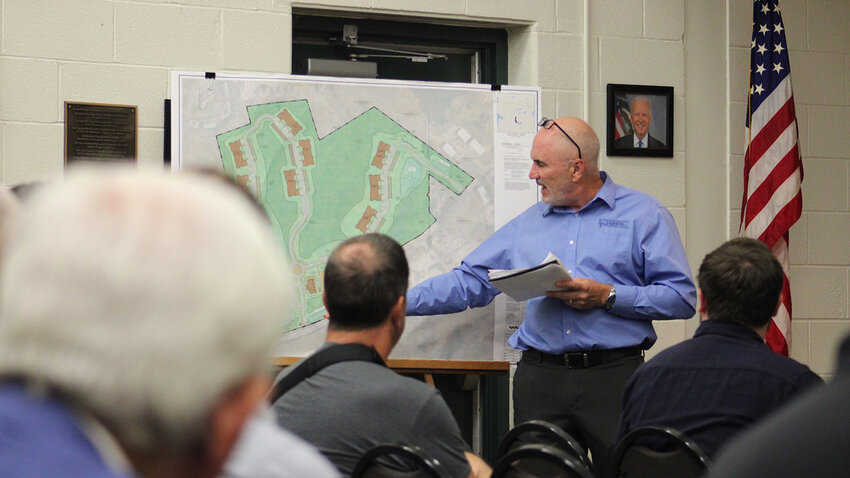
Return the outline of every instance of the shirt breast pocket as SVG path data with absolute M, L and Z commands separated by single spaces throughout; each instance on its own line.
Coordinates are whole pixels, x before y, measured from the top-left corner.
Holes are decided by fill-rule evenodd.
M 633 259 L 641 251 L 635 251 L 633 222 L 628 220 L 600 218 L 591 228 L 586 240 L 582 242 L 582 247 L 579 253 L 579 260 L 583 267 L 607 276 L 606 278 L 617 278 L 621 280 L 634 277 L 639 267 Z

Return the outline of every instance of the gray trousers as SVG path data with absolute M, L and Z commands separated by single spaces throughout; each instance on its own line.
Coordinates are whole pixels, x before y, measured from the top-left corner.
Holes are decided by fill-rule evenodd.
M 562 365 L 536 362 L 524 359 L 519 362 L 513 380 L 514 423 L 518 424 L 533 419 L 545 420 L 559 426 L 590 450 L 594 464 L 602 476 L 609 476 L 612 466 L 611 461 L 617 429 L 620 417 L 622 397 L 626 381 L 644 360 L 642 356 L 629 356 L 607 363 L 585 368 L 568 368 Z

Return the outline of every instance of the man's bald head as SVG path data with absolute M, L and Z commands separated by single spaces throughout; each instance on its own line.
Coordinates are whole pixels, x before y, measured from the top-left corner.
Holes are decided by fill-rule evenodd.
M 529 178 L 535 181 L 540 188 L 542 201 L 548 204 L 578 209 L 584 206 L 596 193 L 602 184 L 598 167 L 599 143 L 598 137 L 591 127 L 581 119 L 573 117 L 562 117 L 549 127 L 541 129 L 534 139 L 531 151 L 532 166 L 529 172 Z
M 403 248 L 394 239 L 382 234 L 370 233 L 350 238 L 343 242 L 333 251 L 328 259 L 324 273 L 324 291 L 326 308 L 329 314 L 329 326 L 339 330 L 363 330 L 378 326 L 386 320 L 392 308 L 401 297 L 405 296 L 408 284 L 409 268 Z
M 577 117 L 561 117 L 555 121 L 578 145 L 581 149 L 581 157 L 591 169 L 598 170 L 598 159 L 600 147 L 598 136 L 588 123 Z M 569 157 L 577 157 L 578 155 L 575 147 L 565 136 L 559 139 L 562 147 L 573 151 Z

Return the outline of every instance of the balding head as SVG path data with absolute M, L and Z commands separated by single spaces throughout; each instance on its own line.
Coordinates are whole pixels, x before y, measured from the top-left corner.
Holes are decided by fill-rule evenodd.
M 584 121 L 579 118 L 573 117 L 561 117 L 555 121 L 578 145 L 581 149 L 581 157 L 587 164 L 588 168 L 598 171 L 598 160 L 600 145 L 598 137 L 594 130 Z M 562 134 L 561 143 L 569 150 L 576 151 L 575 146 Z M 576 156 L 576 153 L 570 153 Z
M 542 201 L 552 205 L 579 209 L 592 199 L 602 185 L 598 167 L 599 143 L 598 137 L 591 127 L 581 119 L 573 117 L 561 117 L 552 124 L 545 124 L 535 137 L 532 145 L 531 156 L 533 163 L 528 176 L 541 187 Z
M 393 239 L 383 234 L 371 233 L 350 238 L 339 245 L 330 255 L 324 273 L 324 291 L 326 308 L 329 314 L 329 324 L 331 328 L 342 330 L 363 330 L 381 325 L 387 318 L 392 308 L 406 293 L 408 282 L 409 268 L 403 248 Z

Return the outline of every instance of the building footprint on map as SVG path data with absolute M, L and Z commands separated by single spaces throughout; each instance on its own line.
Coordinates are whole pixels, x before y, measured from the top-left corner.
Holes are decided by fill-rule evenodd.
M 430 176 L 458 196 L 475 179 L 374 106 L 320 139 L 307 99 L 248 106 L 249 124 L 218 135 L 217 140 L 225 173 L 255 193 L 269 215 L 276 237 L 288 258 L 298 286 L 297 308 L 291 318 L 283 327 L 282 333 L 291 333 L 319 322 L 325 313 L 322 301 L 322 275 L 327 256 L 342 240 L 367 232 L 385 233 L 404 245 L 424 233 L 436 220 L 430 211 Z

